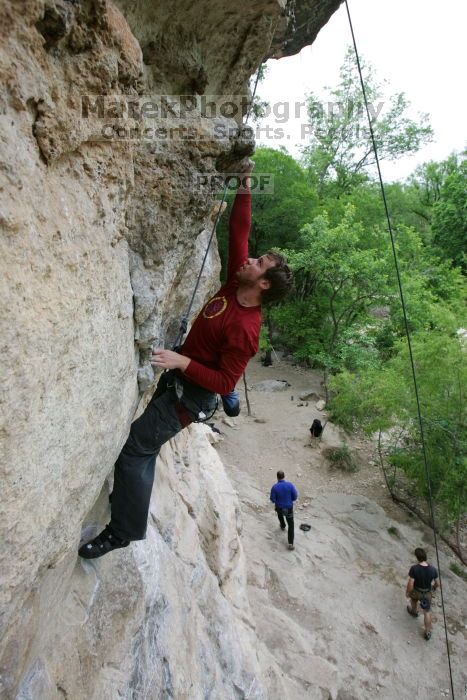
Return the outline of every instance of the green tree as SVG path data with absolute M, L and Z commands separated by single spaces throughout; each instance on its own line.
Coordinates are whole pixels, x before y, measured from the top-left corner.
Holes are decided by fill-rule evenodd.
M 432 223 L 433 206 L 440 200 L 442 188 L 445 180 L 448 175 L 458 168 L 458 155 L 454 153 L 442 161 L 432 161 L 419 165 L 404 185 L 400 185 L 404 193 L 404 197 L 409 216 L 405 216 L 404 223 L 415 226 L 423 236 L 424 242 L 428 245 L 432 243 L 431 221 Z
M 261 99 L 260 95 L 254 93 L 255 89 L 255 84 L 257 81 L 257 87 L 262 83 L 268 72 L 268 66 L 263 62 L 259 67 L 257 73 L 252 78 L 250 82 L 250 89 L 253 100 L 249 109 L 249 121 L 258 122 L 264 117 L 269 106 L 268 102 Z
M 330 226 L 328 217 L 324 214 L 315 218 L 313 222 L 304 226 L 301 233 L 300 249 L 286 252 L 296 277 L 296 299 L 286 303 L 274 316 L 286 330 L 288 343 L 300 357 L 314 360 L 329 368 L 336 369 L 345 337 L 351 341 L 352 331 L 368 319 L 368 311 L 371 306 L 386 302 L 388 261 L 386 253 L 380 254 L 378 250 L 365 247 L 365 233 L 361 224 L 355 220 L 355 208 L 348 206 L 340 223 L 334 227 Z
M 442 187 L 447 176 L 458 168 L 458 159 L 456 154 L 453 154 L 446 159 L 440 162 L 432 161 L 419 165 L 409 179 L 409 183 L 417 190 L 419 203 L 429 209 L 440 199 Z
M 376 181 L 367 180 L 354 187 L 347 194 L 328 186 L 325 192 L 322 192 L 316 211 L 319 215 L 325 209 L 329 214 L 331 223 L 335 225 L 342 217 L 347 204 L 355 206 L 357 219 L 369 232 L 376 227 L 384 228 L 387 232 L 387 222 L 382 201 L 380 185 Z M 426 213 L 420 203 L 417 190 L 411 185 L 397 182 L 385 184 L 385 191 L 392 222 L 394 226 L 403 225 L 412 227 L 421 233 L 424 241 L 431 240 L 430 216 Z M 384 244 L 388 244 L 387 237 Z
M 465 348 L 457 335 L 439 331 L 422 331 L 412 335 L 412 347 L 417 374 L 432 492 L 436 502 L 442 509 L 446 523 L 457 521 L 467 509 L 467 463 L 465 459 L 465 387 L 467 383 Z M 382 367 L 368 369 L 362 373 L 341 372 L 331 380 L 331 387 L 335 393 L 330 404 L 333 419 L 349 430 L 362 429 L 369 434 L 379 431 L 390 431 L 396 427 L 402 438 L 389 447 L 388 459 L 396 467 L 402 469 L 412 482 L 417 493 L 426 496 L 427 488 L 417 410 L 406 340 L 398 341 L 396 354 Z
M 433 243 L 437 246 L 442 257 L 449 259 L 466 270 L 467 266 L 466 252 L 467 248 L 467 160 L 463 160 L 451 173 L 447 175 L 441 187 L 439 198 L 433 205 L 432 227 Z
M 410 331 L 432 330 L 452 333 L 461 325 L 462 311 L 465 301 L 465 281 L 459 269 L 453 267 L 446 261 L 440 260 L 433 247 L 426 247 L 420 234 L 412 227 L 401 225 L 394 228 L 396 249 Z M 389 324 L 395 340 L 405 335 L 405 327 L 394 265 L 391 252 L 390 262 L 388 303 L 390 312 Z
M 313 181 L 320 190 L 328 183 L 332 183 L 339 192 L 347 192 L 356 185 L 368 178 L 364 170 L 375 162 L 374 154 L 364 106 L 357 66 L 352 48 L 349 48 L 340 71 L 340 79 L 336 88 L 327 88 L 328 94 L 324 99 L 313 94 L 308 96 L 308 112 L 313 129 L 309 145 L 303 149 L 304 163 L 308 166 Z M 428 115 L 420 115 L 417 122 L 408 116 L 409 101 L 403 92 L 385 97 L 386 82 L 378 81 L 371 66 L 362 61 L 362 66 L 371 119 L 380 160 L 394 161 L 403 156 L 418 151 L 421 146 L 432 138 L 433 133 L 428 121 Z

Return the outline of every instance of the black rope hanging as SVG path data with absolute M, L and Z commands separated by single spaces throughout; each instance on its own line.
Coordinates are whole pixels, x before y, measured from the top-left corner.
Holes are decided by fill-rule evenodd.
M 396 273 L 407 341 L 417 409 L 418 418 L 422 447 L 423 460 L 428 492 L 428 497 L 440 584 L 440 590 L 445 637 L 452 697 L 455 700 L 449 643 L 447 632 L 447 626 L 437 537 L 429 467 L 428 463 L 424 431 L 415 365 L 412 351 L 411 336 L 409 328 L 404 294 L 402 284 L 393 228 L 390 216 L 380 165 L 376 141 L 369 109 L 366 90 L 361 68 L 361 64 L 349 8 L 348 0 L 345 3 L 352 39 L 359 75 L 368 121 L 378 174 L 380 186 L 392 249 Z

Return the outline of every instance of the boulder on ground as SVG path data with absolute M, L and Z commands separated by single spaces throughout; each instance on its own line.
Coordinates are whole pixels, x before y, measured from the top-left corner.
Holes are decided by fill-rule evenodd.
M 316 401 L 320 399 L 320 396 L 314 391 L 310 389 L 309 390 L 305 390 L 299 394 L 299 399 L 303 401 L 311 400 L 315 400 Z
M 257 391 L 264 392 L 274 392 L 283 391 L 287 389 L 290 385 L 286 380 L 265 380 L 255 384 L 250 389 Z

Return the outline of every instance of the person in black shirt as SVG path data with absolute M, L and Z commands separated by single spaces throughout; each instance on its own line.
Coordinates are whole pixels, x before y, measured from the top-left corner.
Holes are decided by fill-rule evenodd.
M 406 597 L 410 599 L 410 605 L 407 606 L 408 613 L 414 617 L 418 617 L 418 606 L 419 602 L 424 616 L 425 638 L 428 641 L 431 637 L 432 622 L 431 609 L 432 593 L 438 586 L 438 573 L 437 569 L 427 563 L 427 555 L 424 549 L 418 547 L 414 552 L 418 562 L 417 564 L 411 566 L 409 571 L 406 592 Z

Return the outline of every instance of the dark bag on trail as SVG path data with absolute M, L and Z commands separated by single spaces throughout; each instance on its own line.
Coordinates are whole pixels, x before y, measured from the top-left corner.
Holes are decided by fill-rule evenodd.
M 314 437 L 320 437 L 322 433 L 323 429 L 322 422 L 318 419 L 314 419 L 312 424 L 310 428 L 310 432 L 313 438 Z

